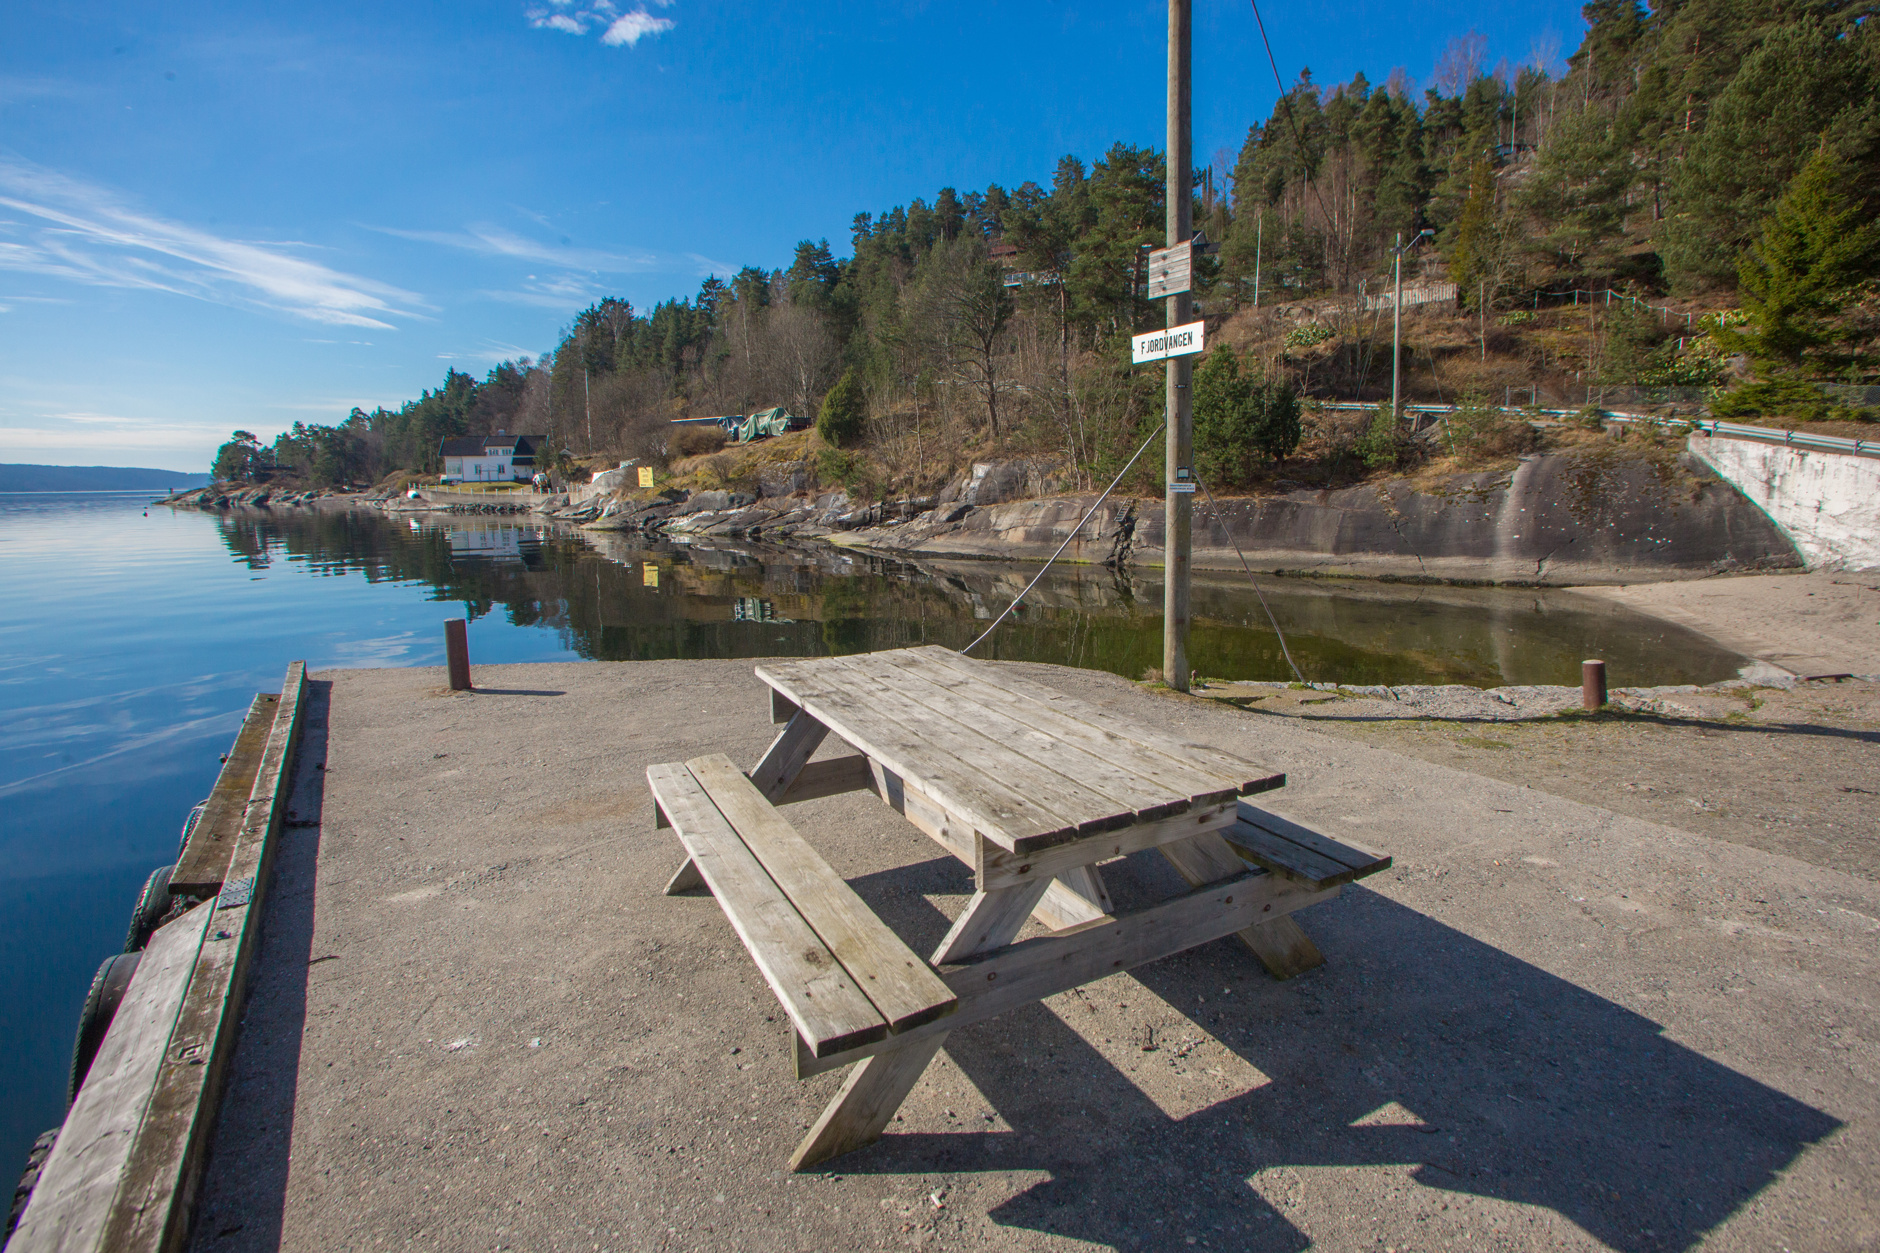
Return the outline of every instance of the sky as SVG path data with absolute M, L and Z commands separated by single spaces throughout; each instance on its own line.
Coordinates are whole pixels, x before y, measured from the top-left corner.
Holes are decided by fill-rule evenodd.
M 137 465 L 199 472 L 236 427 L 270 438 L 296 421 L 339 422 L 354 405 L 397 407 L 456 368 L 482 376 L 495 362 L 550 350 L 578 310 L 608 294 L 644 310 L 745 265 L 787 266 L 797 240 L 826 238 L 846 256 L 851 217 L 936 193 L 1048 180 L 1062 154 L 1093 160 L 1117 140 L 1160 149 L 1165 139 L 1165 3 L 703 3 L 698 0 L 471 0 L 449 5 L 387 1 L 309 5 L 41 0 L 10 7 L 0 48 L 0 462 Z M 1269 2 L 1264 16 L 1279 70 L 1289 84 L 1305 66 L 1320 85 L 1401 69 L 1422 86 L 1451 39 L 1480 33 L 1489 64 L 1564 58 L 1584 34 L 1577 0 L 1484 0 L 1446 5 Z M 1278 95 L 1248 0 L 1195 0 L 1194 147 L 1198 164 L 1237 148 Z

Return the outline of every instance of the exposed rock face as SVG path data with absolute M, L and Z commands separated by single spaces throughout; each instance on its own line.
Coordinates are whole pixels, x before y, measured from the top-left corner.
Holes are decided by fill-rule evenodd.
M 1747 570 L 1795 568 L 1802 563 L 1794 548 L 1765 515 L 1694 460 L 1676 463 L 1565 453 L 1527 457 L 1511 472 L 1460 475 L 1414 485 L 1403 479 L 1333 491 L 1298 490 L 1281 496 L 1221 500 L 1218 520 L 1204 497 L 1196 505 L 1192 561 L 1197 568 L 1237 568 L 1234 543 L 1258 569 L 1365 576 L 1421 577 L 1472 582 L 1559 583 L 1632 582 Z M 1094 495 L 1019 502 L 958 513 L 937 510 L 900 527 L 860 529 L 842 542 L 930 556 L 1045 558 L 1076 526 Z M 1161 564 L 1164 533 L 1162 501 L 1110 499 L 1073 536 L 1063 559 L 1091 562 Z
M 1511 470 L 1415 481 L 1399 479 L 1339 490 L 1298 490 L 1278 496 L 1223 499 L 1217 517 L 1204 496 L 1195 508 L 1193 563 L 1197 569 L 1238 570 L 1237 545 L 1256 569 L 1335 575 L 1535 584 L 1627 583 L 1801 566 L 1796 549 L 1760 510 L 1694 459 L 1598 452 L 1536 455 Z M 1079 526 L 1095 494 L 982 502 L 1033 481 L 1007 462 L 967 477 L 939 498 L 860 504 L 839 491 L 771 496 L 717 491 L 644 502 L 616 498 L 602 510 L 560 515 L 596 529 L 771 540 L 826 538 L 838 544 L 920 556 L 1044 560 L 1068 539 L 1062 559 L 1089 564 L 1161 565 L 1165 532 L 1162 501 L 1110 498 Z

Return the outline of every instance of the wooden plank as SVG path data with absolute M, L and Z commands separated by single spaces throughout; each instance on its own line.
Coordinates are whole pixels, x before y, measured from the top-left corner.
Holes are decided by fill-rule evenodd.
M 842 757 L 809 762 L 804 765 L 783 795 L 775 800 L 774 804 L 791 804 L 854 791 L 873 790 L 874 778 L 866 755 L 854 754 Z
M 778 734 L 762 758 L 751 770 L 749 776 L 766 799 L 774 799 L 788 789 L 828 733 L 828 728 L 809 714 L 799 710 Z
M 42 1171 L 16 1232 L 5 1247 L 14 1253 L 89 1253 L 113 1248 L 106 1235 L 120 1186 L 150 1104 L 212 910 L 206 903 L 158 929 L 151 939 Z
M 1392 863 L 1390 855 L 1343 837 L 1330 837 L 1306 827 L 1279 814 L 1243 802 L 1238 809 L 1239 820 L 1264 830 L 1273 835 L 1310 850 L 1320 856 L 1351 868 L 1357 872 L 1356 877 L 1364 877 L 1389 867 Z
M 171 877 L 171 892 L 206 896 L 220 889 L 233 848 L 240 833 L 246 807 L 281 697 L 266 693 L 255 696 L 226 758 L 202 814 L 186 842 Z
M 757 667 L 758 676 L 784 691 L 842 739 L 974 829 L 1008 848 L 1017 848 L 1017 840 L 1026 836 L 1050 840 L 1078 834 L 1077 826 L 986 772 L 982 765 L 956 757 L 936 719 L 925 719 L 914 729 L 870 706 L 872 694 L 865 685 L 828 667 L 809 674 L 804 683 L 794 686 L 778 674 L 795 674 L 789 667 L 802 662 Z
M 1222 831 L 1222 837 L 1243 859 L 1297 881 L 1321 886 L 1351 882 L 1357 874 L 1352 868 L 1322 856 L 1310 849 L 1280 838 L 1249 823 L 1237 822 Z
M 942 969 L 941 976 L 960 996 L 960 1006 L 950 1018 L 895 1038 L 895 1047 L 931 1032 L 952 1031 L 1107 976 L 1166 957 L 1335 897 L 1343 888 L 1316 891 L 1262 871 L 1252 871 L 1128 914 L 1013 943 L 976 959 Z M 872 1044 L 845 1053 L 799 1059 L 799 1076 L 807 1078 L 883 1050 Z
M 1116 730 L 1117 719 L 1080 705 L 1075 713 L 1000 685 L 998 671 L 986 672 L 970 661 L 963 666 L 948 665 L 928 650 L 915 649 L 872 655 L 885 665 L 899 666 L 947 688 L 980 707 L 996 709 L 1013 722 L 1105 759 L 1126 761 L 1131 773 L 1159 791 L 1190 797 L 1195 804 L 1229 800 L 1236 796 L 1240 772 L 1220 773 L 1154 749 Z
M 905 650 L 924 659 L 971 676 L 982 678 L 996 687 L 1033 700 L 1085 722 L 1109 728 L 1132 743 L 1190 767 L 1232 780 L 1237 794 L 1247 795 L 1284 786 L 1285 776 L 1218 749 L 1170 737 L 1013 673 L 1013 667 L 975 661 L 936 644 Z
M 268 883 L 291 795 L 295 757 L 308 700 L 304 661 L 289 664 L 221 893 L 211 905 L 214 909 L 138 1141 L 124 1175 L 105 1243 L 115 1252 L 154 1253 L 184 1248 L 193 1218 L 203 1170 L 245 1004 L 248 968 L 257 950 Z
M 1148 779 L 1134 769 L 1136 760 L 1149 754 L 1117 750 L 1121 743 L 1088 749 L 1072 738 L 1044 731 L 1007 714 L 1004 709 L 1027 703 L 991 689 L 973 692 L 971 682 L 943 670 L 937 679 L 896 652 L 866 656 L 868 676 L 898 697 L 928 709 L 953 725 L 966 728 L 1035 766 L 1096 793 L 1116 809 L 1133 814 L 1135 821 L 1148 821 L 1186 811 L 1195 804 L 1231 800 L 1235 795 L 1230 784 L 1191 774 L 1177 786 Z
M 1051 880 L 1034 913 L 1042 924 L 1056 931 L 1098 919 L 1110 913 L 1112 908 L 1109 896 L 1097 868 L 1090 866 L 1079 866 L 1062 872 Z
M 872 757 L 889 760 L 873 747 L 897 739 L 906 758 L 924 763 L 943 755 L 963 768 L 943 787 L 924 779 L 924 792 L 970 819 L 975 827 L 1000 843 L 1001 833 L 1017 847 L 1034 840 L 1052 840 L 1117 828 L 1136 821 L 1133 808 L 1074 778 L 1029 759 L 982 732 L 976 712 L 968 708 L 964 717 L 935 711 L 889 685 L 870 656 L 823 659 L 819 663 L 814 698 L 799 692 L 807 707 L 824 712 L 834 707 L 850 725 L 861 725 L 874 740 L 855 744 Z
M 980 888 L 1002 887 L 1038 876 L 1053 877 L 1067 869 L 1091 864 L 1198 835 L 1206 831 L 1224 828 L 1236 820 L 1234 805 L 1229 802 L 1158 820 L 1022 853 L 988 845 L 981 848 L 975 866 Z
M 1245 863 L 1230 849 L 1218 831 L 1207 831 L 1187 839 L 1158 845 L 1158 849 L 1191 886 L 1197 887 L 1242 874 L 1246 871 Z
M 785 724 L 798 712 L 798 706 L 772 688 L 769 695 L 771 723 L 778 725 Z
M 888 1049 L 859 1063 L 793 1154 L 789 1169 L 799 1172 L 875 1142 L 936 1054 L 944 1039 L 944 1032 L 897 1049 Z
M 1325 964 L 1324 957 L 1306 934 L 1291 917 L 1280 917 L 1245 929 L 1239 934 L 1274 978 L 1285 981 Z
M 982 844 L 969 823 L 947 811 L 944 807 L 880 763 L 870 760 L 870 767 L 873 789 L 886 804 L 964 863 L 973 866 L 976 841 Z
M 676 764 L 650 766 L 646 775 L 656 798 L 732 926 L 793 1023 L 818 1056 L 888 1036 L 888 1024 L 767 873 L 685 766 Z
M 958 1000 L 936 974 L 875 915 L 830 865 L 800 836 L 726 756 L 714 755 L 687 761 L 687 768 L 769 876 L 887 1022 L 890 1031 L 899 1032 L 952 1013 Z
M 705 886 L 704 881 L 692 859 L 688 857 L 670 879 L 663 891 L 664 896 L 678 896 Z
M 1010 887 L 975 893 L 939 945 L 932 959 L 935 965 L 953 962 L 1008 945 L 1023 926 L 1049 885 L 1050 880 L 1035 880 Z

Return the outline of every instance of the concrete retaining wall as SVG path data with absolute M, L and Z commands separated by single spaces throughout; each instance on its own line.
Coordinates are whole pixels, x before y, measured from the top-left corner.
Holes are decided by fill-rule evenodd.
M 1763 511 L 1799 550 L 1809 569 L 1846 570 L 1880 570 L 1880 460 L 1693 433 L 1689 439 L 1690 451 Z

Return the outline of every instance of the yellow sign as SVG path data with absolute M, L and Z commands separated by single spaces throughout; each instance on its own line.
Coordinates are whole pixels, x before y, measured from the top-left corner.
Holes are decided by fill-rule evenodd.
M 657 588 L 659 584 L 659 568 L 654 564 L 646 562 L 643 566 L 643 587 Z
M 651 488 L 655 486 L 654 477 L 654 469 L 650 466 L 640 466 L 638 470 L 638 486 L 642 488 Z

